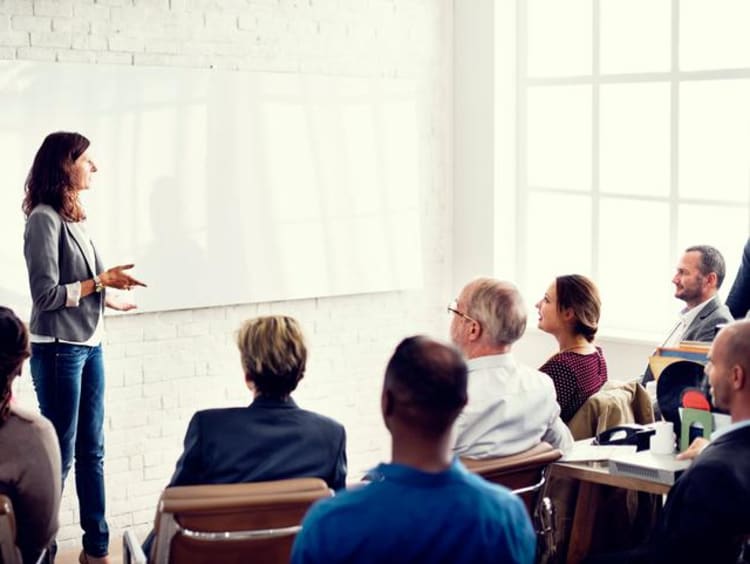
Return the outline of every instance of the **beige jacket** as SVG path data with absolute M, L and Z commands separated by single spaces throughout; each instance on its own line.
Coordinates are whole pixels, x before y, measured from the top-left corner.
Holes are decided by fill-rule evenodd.
M 635 381 L 627 382 L 610 381 L 606 382 L 600 390 L 585 402 L 567 424 L 575 440 L 593 437 L 599 432 L 624 423 L 637 423 L 646 424 L 654 421 L 652 402 L 644 387 Z

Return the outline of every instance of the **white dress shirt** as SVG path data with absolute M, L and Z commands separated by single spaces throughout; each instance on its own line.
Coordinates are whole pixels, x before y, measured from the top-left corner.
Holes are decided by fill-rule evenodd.
M 690 309 L 684 308 L 686 309 L 681 310 L 679 319 L 662 346 L 669 347 L 675 347 L 679 346 L 683 336 L 693 321 L 707 304 L 713 300 L 713 295 L 712 297 L 698 305 Z
M 573 439 L 569 430 L 560 418 L 560 409 L 552 381 L 547 375 L 537 370 L 518 364 L 511 353 L 478 357 L 468 361 L 468 403 L 456 421 L 454 432 L 456 439 L 454 451 L 457 455 L 475 458 L 499 457 L 518 453 L 531 448 L 543 440 L 564 451 L 572 447 Z

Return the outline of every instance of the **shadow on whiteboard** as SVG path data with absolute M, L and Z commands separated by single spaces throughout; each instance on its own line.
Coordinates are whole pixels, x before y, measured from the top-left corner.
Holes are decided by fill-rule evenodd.
M 22 251 L 23 216 L 20 210 L 24 180 L 42 137 L 54 130 L 78 130 L 92 141 L 90 151 L 99 169 L 84 199 L 91 235 L 107 266 L 135 261 L 134 274 L 150 286 L 135 295 L 141 312 L 417 288 L 423 286 L 419 192 L 427 184 L 418 135 L 424 121 L 419 114 L 414 83 L 408 80 L 333 77 L 186 69 L 58 64 L 9 61 L 0 63 L 0 150 L 7 164 L 0 199 L 0 259 L 3 265 L 0 300 L 28 316 L 28 285 Z

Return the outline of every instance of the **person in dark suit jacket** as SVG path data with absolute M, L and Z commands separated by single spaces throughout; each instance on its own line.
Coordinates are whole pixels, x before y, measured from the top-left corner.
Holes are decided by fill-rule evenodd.
M 210 409 L 195 413 L 188 426 L 184 441 L 184 448 L 168 486 L 241 483 L 307 477 L 321 478 L 333 489 L 344 489 L 347 471 L 345 428 L 333 419 L 299 408 L 290 395 L 304 375 L 307 356 L 306 346 L 298 321 L 288 316 L 266 316 L 245 321 L 238 334 L 237 341 L 247 386 L 255 396 L 249 407 Z M 150 554 L 154 536 L 152 531 L 142 546 L 146 555 Z
M 748 238 L 743 250 L 742 260 L 735 279 L 725 303 L 736 320 L 745 317 L 750 309 L 750 238 Z
M 710 442 L 697 438 L 689 449 L 677 456 L 682 459 L 694 458 L 694 462 L 678 479 L 669 492 L 661 517 L 648 544 L 623 552 L 594 555 L 585 560 L 586 564 L 622 563 L 633 564 L 732 564 L 749 561 L 750 549 L 747 542 L 750 537 L 750 320 L 741 320 L 728 325 L 721 330 L 712 344 L 706 369 L 714 401 L 718 407 L 730 411 L 731 424 L 715 432 Z
M 654 562 L 706 563 L 736 563 L 743 548 L 743 542 L 750 534 L 750 320 L 743 320 L 731 324 L 722 329 L 712 344 L 706 369 L 714 401 L 718 407 L 728 410 L 731 416 L 731 424 L 714 433 L 711 443 L 696 457 L 694 463 L 678 480 L 669 493 L 660 524 L 654 536 Z
M 721 303 L 718 292 L 725 277 L 725 264 L 722 254 L 715 248 L 708 245 L 697 245 L 686 248 L 678 264 L 672 282 L 675 286 L 675 297 L 685 302 L 686 306 L 680 314 L 680 318 L 668 335 L 662 346 L 676 346 L 682 341 L 691 341 L 710 342 L 714 339 L 718 325 L 729 323 L 734 319 L 726 306 Z M 644 385 L 655 378 L 647 365 L 642 380 Z
M 345 431 L 342 425 L 330 418 L 299 408 L 290 395 L 304 375 L 307 352 L 301 330 L 296 320 L 285 316 L 267 316 L 247 321 L 241 328 L 237 339 L 247 384 L 255 397 L 249 407 L 212 409 L 197 412 L 190 421 L 184 441 L 184 451 L 178 461 L 169 486 L 252 482 L 302 477 L 317 477 L 323 479 L 333 490 L 345 487 L 346 472 Z

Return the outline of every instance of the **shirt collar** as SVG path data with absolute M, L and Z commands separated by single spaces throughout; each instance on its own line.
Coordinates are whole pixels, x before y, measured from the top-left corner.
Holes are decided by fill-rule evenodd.
M 477 370 L 499 367 L 509 367 L 515 365 L 515 361 L 512 353 L 508 352 L 508 353 L 480 356 L 467 360 L 467 365 L 469 372 Z
M 681 319 L 685 327 L 688 327 L 692 322 L 700 313 L 704 309 L 706 305 L 714 299 L 714 295 L 712 297 L 698 305 L 690 309 L 684 308 L 680 313 Z
M 732 432 L 740 429 L 746 427 L 750 426 L 750 419 L 734 422 L 721 428 L 714 432 L 711 436 L 712 442 L 720 437 Z
M 260 395 L 256 397 L 250 405 L 250 407 L 263 408 L 295 408 L 298 406 L 290 396 L 284 399 Z
M 450 466 L 445 470 L 441 472 L 426 472 L 406 465 L 394 463 L 382 463 L 377 466 L 366 473 L 365 478 L 371 482 L 386 481 L 398 482 L 414 486 L 429 487 L 439 486 L 449 482 L 453 481 L 458 477 L 468 472 L 456 456 L 454 457 Z

